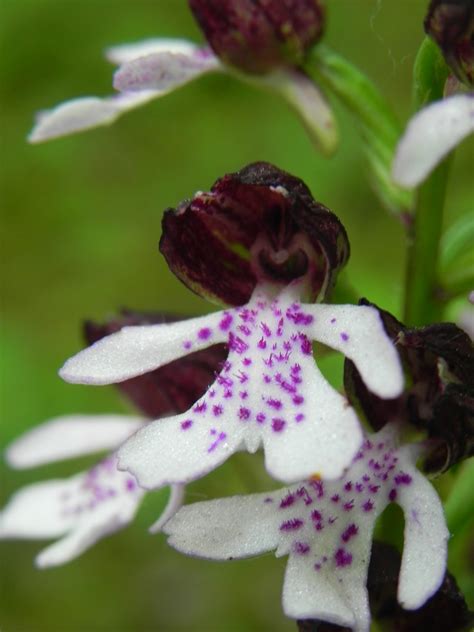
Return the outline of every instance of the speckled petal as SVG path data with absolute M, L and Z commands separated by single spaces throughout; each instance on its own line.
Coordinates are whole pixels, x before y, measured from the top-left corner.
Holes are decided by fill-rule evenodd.
M 226 560 L 257 555 L 276 548 L 278 540 L 278 521 L 271 494 L 255 494 L 248 496 L 242 496 L 197 503 L 183 507 L 166 525 L 162 530 L 169 536 L 168 543 L 178 550 L 189 555 L 216 560 Z
M 68 135 L 97 127 L 111 124 L 116 121 L 119 116 L 128 111 L 144 104 L 160 95 L 155 91 L 144 91 L 139 93 L 118 95 L 104 98 L 94 97 L 82 97 L 67 101 L 50 110 L 40 112 L 37 116 L 37 121 L 28 138 L 30 143 L 38 143 L 55 138 Z
M 166 93 L 183 85 L 208 72 L 222 70 L 222 66 L 215 56 L 207 49 L 196 49 L 190 53 L 178 52 L 159 52 L 134 59 L 126 63 L 117 70 L 114 77 L 114 88 L 122 92 L 156 91 L 162 94 Z
M 67 415 L 50 420 L 34 428 L 13 442 L 6 450 L 6 459 L 11 466 L 19 469 L 33 467 L 47 463 L 88 454 L 108 449 L 114 449 L 142 426 L 145 420 L 143 418 L 121 415 Z
M 189 412 L 183 415 L 161 419 L 146 426 L 123 445 L 118 454 L 120 469 L 130 471 L 144 489 L 152 489 L 175 483 L 185 483 L 200 478 L 229 458 L 242 445 L 243 429 L 233 424 L 230 430 L 227 423 L 224 431 L 224 424 L 214 423 L 210 417 L 200 417 L 200 413 Z
M 371 391 L 380 397 L 387 398 L 394 398 L 401 394 L 404 382 L 401 364 L 394 345 L 385 331 L 380 315 L 375 308 L 364 306 L 342 305 L 318 305 L 308 306 L 304 305 L 305 309 L 315 317 L 310 330 L 312 338 L 341 352 L 348 358 L 354 362 L 366 385 Z
M 174 53 L 191 54 L 200 48 L 194 43 L 188 40 L 173 38 L 151 38 L 133 43 L 119 45 L 110 47 L 106 49 L 105 54 L 106 58 L 113 64 L 120 65 L 141 57 L 151 54 L 165 52 Z
M 470 94 L 458 94 L 441 101 L 435 102 L 421 110 L 412 118 L 397 148 L 392 170 L 393 179 L 400 185 L 408 188 L 418 186 L 445 156 L 470 134 L 474 132 L 474 96 Z
M 175 323 L 147 326 L 125 327 L 118 332 L 100 340 L 90 347 L 82 351 L 66 362 L 59 374 L 67 382 L 90 384 L 108 384 L 125 380 L 151 371 L 191 352 L 208 347 L 219 342 L 224 342 L 226 337 L 217 325 L 222 314 L 216 313 L 211 315 Z

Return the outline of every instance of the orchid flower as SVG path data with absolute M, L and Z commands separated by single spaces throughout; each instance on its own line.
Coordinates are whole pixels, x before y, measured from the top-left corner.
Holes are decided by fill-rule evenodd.
M 314 478 L 275 492 L 233 497 L 197 503 L 183 507 L 164 527 L 170 545 L 186 554 L 213 560 L 241 559 L 274 550 L 277 556 L 289 555 L 283 590 L 283 608 L 286 615 L 298 619 L 316 619 L 351 628 L 356 632 L 368 632 L 371 623 L 366 582 L 375 522 L 388 504 L 397 502 L 405 513 L 404 547 L 398 586 L 398 601 L 406 610 L 415 610 L 434 594 L 444 579 L 446 564 L 448 531 L 446 527 L 441 503 L 434 489 L 416 468 L 415 462 L 420 450 L 415 446 L 400 446 L 394 426 L 390 424 L 377 434 L 367 436 L 352 465 L 341 480 L 329 482 Z
M 313 200 L 307 187 L 299 180 L 265 163 L 258 163 L 218 180 L 210 193 L 198 193 L 192 201 L 166 213 L 161 247 L 172 270 L 189 286 L 216 299 L 246 304 L 184 322 L 125 328 L 79 353 L 65 364 L 59 374 L 68 382 L 99 385 L 120 382 L 156 369 L 188 354 L 222 342 L 228 346 L 228 358 L 205 394 L 187 412 L 149 424 L 126 442 L 119 452 L 119 468 L 131 471 L 142 487 L 149 488 L 195 480 L 218 466 L 240 448 L 253 453 L 263 444 L 268 472 L 276 478 L 290 483 L 317 473 L 324 478 L 339 478 L 358 450 L 363 439 L 357 416 L 344 397 L 330 386 L 318 369 L 313 356 L 312 341 L 319 341 L 352 359 L 370 390 L 385 399 L 399 396 L 404 382 L 397 353 L 384 328 L 376 308 L 364 306 L 342 305 L 317 305 L 303 301 L 306 296 L 323 299 L 347 257 L 348 242 L 342 225 L 332 213 Z
M 17 492 L 0 514 L 0 538 L 44 539 L 58 537 L 62 538 L 41 552 L 36 560 L 38 566 L 43 567 L 58 565 L 74 559 L 100 539 L 126 526 L 134 517 L 145 494 L 145 490 L 139 487 L 134 477 L 118 470 L 116 451 L 124 441 L 148 422 L 150 418 L 184 410 L 195 402 L 206 388 L 208 381 L 225 357 L 225 349 L 217 347 L 196 353 L 145 376 L 122 382 L 119 388 L 147 417 L 130 417 L 123 415 L 70 415 L 53 419 L 40 425 L 13 442 L 6 452 L 6 460 L 13 468 L 24 469 L 106 450 L 113 450 L 108 455 L 86 471 L 63 480 L 51 480 L 30 485 Z M 103 324 L 86 321 L 84 328 L 85 338 L 89 344 L 128 325 L 163 322 L 177 319 L 162 314 L 133 312 L 125 309 L 121 315 Z M 151 526 L 150 531 L 155 534 L 181 505 L 184 492 L 183 485 L 172 485 L 166 507 L 157 521 Z
M 445 87 L 445 99 L 430 104 L 415 114 L 409 123 L 396 151 L 392 172 L 393 178 L 399 185 L 409 188 L 418 186 L 441 161 L 447 155 L 462 141 L 474 132 L 474 95 L 472 91 L 474 84 L 474 4 L 469 0 L 431 0 L 424 23 L 425 31 L 440 49 L 447 64 L 455 76 L 449 77 Z M 447 96 L 447 92 L 459 92 Z M 463 93 L 466 88 L 469 93 Z
M 222 6 L 199 8 L 199 2 L 191 2 L 192 7 L 215 52 L 207 45 L 203 46 L 183 39 L 156 38 L 109 48 L 105 54 L 109 61 L 120 66 L 114 77 L 114 86 L 120 93 L 113 96 L 102 98 L 88 96 L 64 102 L 51 110 L 40 112 L 29 138 L 30 142 L 36 143 L 115 122 L 122 114 L 158 98 L 203 75 L 216 72 L 230 74 L 250 83 L 279 94 L 296 111 L 316 144 L 326 153 L 332 153 L 337 143 L 337 130 L 331 109 L 321 91 L 300 68 L 304 52 L 321 36 L 323 13 L 317 2 L 296 1 L 290 6 L 256 8 L 254 3 L 239 1 L 238 12 L 229 7 L 224 12 Z M 214 11 L 221 16 L 236 16 L 237 23 L 215 23 Z M 227 4 L 233 5 L 236 0 L 227 0 Z
M 16 493 L 0 513 L 0 538 L 44 539 L 61 538 L 47 547 L 36 557 L 36 564 L 40 567 L 48 567 L 63 564 L 77 557 L 102 538 L 126 526 L 134 517 L 145 493 L 131 475 L 117 470 L 117 455 L 113 452 L 88 470 L 66 479 L 55 479 L 28 485 Z M 7 452 L 7 460 L 12 467 L 26 468 L 93 453 L 107 449 L 116 450 L 120 444 L 146 423 L 143 418 L 114 415 L 73 415 L 53 419 L 35 428 L 12 443 Z M 164 523 L 181 505 L 184 486 L 176 485 L 171 488 L 169 500 L 161 516 L 151 528 L 152 533 L 159 531 Z

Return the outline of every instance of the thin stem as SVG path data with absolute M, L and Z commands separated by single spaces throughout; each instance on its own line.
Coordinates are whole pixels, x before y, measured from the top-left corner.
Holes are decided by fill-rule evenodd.
M 451 160 L 448 158 L 434 170 L 430 176 L 418 189 L 413 221 L 408 226 L 408 245 L 405 290 L 404 321 L 410 325 L 423 325 L 439 318 L 441 313 L 441 306 L 435 291 L 437 283 L 439 251 L 443 220 L 443 212 L 450 164 Z M 448 75 L 448 69 L 436 45 L 426 37 L 420 48 L 414 67 L 414 91 L 415 111 L 431 102 L 442 98 L 445 82 Z

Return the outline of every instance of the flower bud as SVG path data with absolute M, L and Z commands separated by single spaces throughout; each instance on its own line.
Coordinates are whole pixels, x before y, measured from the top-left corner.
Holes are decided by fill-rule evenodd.
M 426 33 L 434 39 L 441 49 L 447 63 L 460 81 L 469 85 L 474 85 L 474 0 L 432 0 L 424 24 Z
M 205 393 L 209 384 L 227 357 L 227 347 L 223 344 L 217 344 L 205 349 L 191 353 L 162 367 L 134 378 L 123 381 L 116 386 L 143 414 L 152 419 L 186 411 Z M 184 318 L 161 313 L 146 313 L 123 310 L 120 315 L 101 324 L 88 321 L 84 322 L 84 337 L 89 345 L 120 330 L 124 327 L 150 325 L 174 322 Z
M 216 181 L 209 193 L 200 192 L 190 201 L 185 201 L 176 209 L 165 211 L 160 249 L 173 273 L 193 291 L 212 300 L 229 305 L 241 305 L 247 303 L 257 283 L 272 283 L 284 286 L 297 279 L 305 279 L 308 293 L 312 299 L 324 297 L 333 286 L 338 271 L 348 261 L 349 245 L 345 229 L 335 215 L 321 204 L 315 201 L 306 185 L 299 179 L 267 163 L 262 162 L 249 165 L 237 173 L 229 174 Z
M 189 0 L 190 7 L 211 47 L 223 62 L 247 73 L 261 74 L 283 65 L 298 65 L 303 61 L 306 51 L 320 39 L 324 25 L 324 9 L 321 0 Z

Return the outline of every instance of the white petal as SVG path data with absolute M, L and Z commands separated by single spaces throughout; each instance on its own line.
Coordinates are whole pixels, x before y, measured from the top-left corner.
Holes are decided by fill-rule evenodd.
M 77 476 L 68 480 L 52 480 L 33 484 L 22 489 L 15 494 L 0 514 L 0 538 L 16 538 L 37 539 L 55 537 L 61 535 L 69 530 L 75 522 L 74 515 L 61 511 L 62 499 L 69 495 L 76 495 L 83 477 Z
M 144 91 L 139 93 L 118 95 L 105 98 L 91 97 L 77 98 L 63 103 L 50 110 L 41 112 L 37 115 L 37 121 L 28 138 L 29 142 L 36 143 L 113 123 L 122 114 L 134 108 L 138 107 L 161 95 L 154 91 Z
M 339 478 L 352 460 L 360 446 L 363 438 L 362 431 L 356 414 L 345 398 L 332 388 L 322 376 L 315 365 L 306 377 L 306 383 L 301 391 L 304 395 L 305 419 L 299 423 L 287 425 L 283 434 L 272 432 L 271 427 L 266 427 L 264 437 L 265 459 L 267 469 L 274 478 L 288 482 L 301 480 L 312 475 L 317 475 L 325 479 Z
M 60 376 L 68 382 L 100 385 L 123 381 L 153 370 L 189 353 L 202 349 L 225 340 L 227 336 L 219 329 L 218 324 L 221 314 L 217 313 L 211 315 L 168 324 L 129 327 L 125 327 L 118 332 L 100 340 L 68 360 L 60 371 Z
M 150 533 L 157 533 L 162 530 L 162 528 L 176 513 L 181 507 L 183 503 L 185 488 L 185 486 L 181 484 L 175 484 L 170 487 L 170 493 L 167 505 L 159 518 L 149 529 Z
M 199 47 L 191 41 L 183 39 L 163 38 L 152 38 L 129 44 L 124 44 L 110 47 L 106 49 L 105 54 L 106 58 L 113 64 L 120 65 L 137 58 L 154 53 L 167 52 L 190 54 L 196 51 Z
M 144 56 L 126 63 L 117 70 L 114 77 L 114 88 L 122 92 L 133 91 L 152 90 L 166 93 L 208 72 L 220 70 L 222 66 L 215 56 L 206 49 L 197 49 L 191 53 L 177 52 L 161 52 Z
M 343 626 L 349 627 L 354 625 L 354 616 L 337 587 L 337 581 L 326 573 L 315 572 L 312 563 L 308 563 L 307 557 L 290 555 L 285 575 L 283 591 L 283 608 L 286 615 L 295 619 L 315 618 Z
M 254 494 L 249 496 L 242 496 L 197 503 L 183 507 L 165 526 L 163 531 L 170 536 L 167 542 L 179 551 L 187 554 L 214 560 L 225 560 L 257 555 L 276 548 L 279 539 L 278 524 L 281 518 L 276 512 L 272 502 L 268 501 L 272 494 Z
M 88 454 L 107 449 L 115 449 L 144 424 L 144 418 L 121 415 L 70 415 L 56 418 L 44 423 L 21 436 L 10 445 L 6 452 L 7 461 L 12 467 L 19 468 L 33 467 L 47 463 Z
M 431 104 L 420 111 L 411 119 L 405 132 L 398 145 L 392 171 L 392 175 L 395 182 L 402 186 L 408 187 L 414 187 L 420 184 L 441 160 L 466 137 L 474 131 L 474 95 L 459 94 Z
M 287 69 L 263 77 L 258 81 L 270 86 L 283 96 L 299 116 L 315 145 L 326 155 L 331 155 L 337 147 L 339 142 L 337 124 L 330 106 L 318 86 L 302 72 L 292 69 Z
M 182 415 L 161 419 L 147 425 L 124 444 L 118 452 L 120 469 L 130 471 L 144 489 L 158 488 L 168 484 L 189 482 L 205 475 L 229 458 L 238 448 L 242 442 L 243 428 L 239 434 L 237 428 L 231 432 L 225 432 L 212 426 L 206 418 L 191 420 L 192 412 Z
M 418 608 L 435 593 L 443 581 L 446 569 L 448 532 L 445 521 L 443 508 L 437 493 L 429 482 L 416 470 L 410 470 L 408 465 L 403 471 L 410 472 L 412 479 L 411 485 L 398 488 L 398 503 L 402 506 L 405 516 L 404 547 L 399 579 L 398 594 L 398 599 L 403 608 L 410 610 Z
M 375 308 L 368 306 L 340 305 L 304 305 L 305 311 L 309 311 L 315 319 L 310 329 L 313 338 L 341 352 L 348 358 L 353 361 L 367 387 L 374 393 L 380 397 L 387 398 L 394 398 L 401 394 L 404 382 L 401 364 L 394 345 L 386 333 L 379 315 Z

